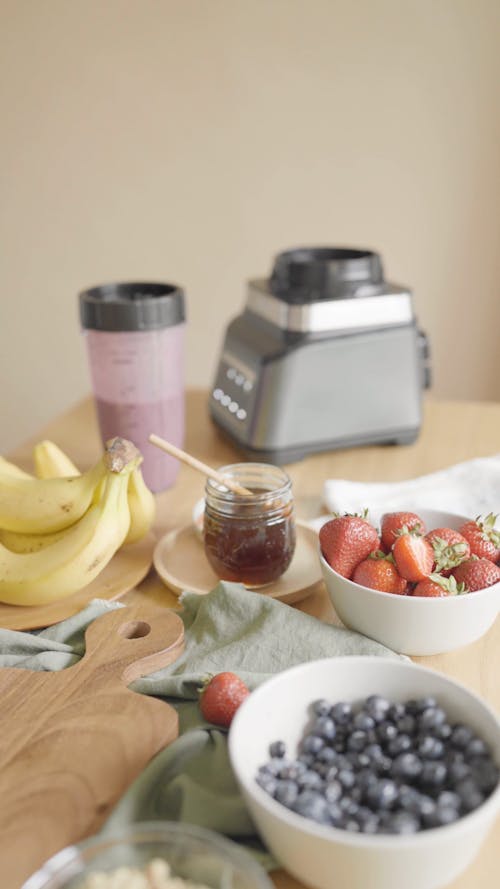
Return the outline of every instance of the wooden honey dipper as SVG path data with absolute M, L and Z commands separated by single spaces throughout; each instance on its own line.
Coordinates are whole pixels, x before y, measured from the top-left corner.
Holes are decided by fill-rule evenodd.
M 150 434 L 149 439 L 150 443 L 194 469 L 202 473 L 207 477 L 226 487 L 234 493 L 239 495 L 252 496 L 253 492 L 209 466 L 176 446 L 160 437 L 155 434 Z

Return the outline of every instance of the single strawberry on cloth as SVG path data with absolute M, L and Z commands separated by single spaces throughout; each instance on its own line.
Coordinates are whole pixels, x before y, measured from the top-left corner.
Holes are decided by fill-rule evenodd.
M 359 512 L 368 507 L 370 519 L 377 522 L 383 512 L 410 508 L 415 511 L 424 508 L 442 510 L 474 518 L 480 514 L 498 513 L 500 509 L 500 456 L 473 459 L 430 474 L 398 482 L 359 482 L 340 479 L 327 480 L 324 485 L 323 500 L 326 507 L 330 512 L 351 513 Z M 314 523 L 321 524 L 325 518 Z
M 227 731 L 205 721 L 199 707 L 199 690 L 208 676 L 227 671 L 235 672 L 251 690 L 273 675 L 296 664 L 329 656 L 374 655 L 396 658 L 401 657 L 383 646 L 354 632 L 329 625 L 284 604 L 246 590 L 242 585 L 222 582 L 206 597 L 186 592 L 181 598 L 185 637 L 185 651 L 172 665 L 132 684 L 134 691 L 167 699 L 179 711 L 180 737 L 154 758 L 122 798 L 104 826 L 103 832 L 108 833 L 126 823 L 148 820 L 169 820 L 195 824 L 220 832 L 245 845 L 268 868 L 275 866 L 274 860 L 260 843 L 233 776 L 228 757 L 226 739 Z M 0 665 L 43 670 L 60 670 L 75 663 L 84 652 L 84 632 L 89 623 L 110 607 L 122 607 L 117 603 L 106 603 L 95 600 L 80 614 L 42 632 L 24 633 L 0 629 Z

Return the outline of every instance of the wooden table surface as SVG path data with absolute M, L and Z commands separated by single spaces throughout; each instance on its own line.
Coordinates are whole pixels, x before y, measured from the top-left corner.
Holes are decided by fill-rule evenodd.
M 324 480 L 335 477 L 363 481 L 397 481 L 428 473 L 471 458 L 491 455 L 500 452 L 500 405 L 492 403 L 436 402 L 428 400 L 425 405 L 422 431 L 418 441 L 410 446 L 376 446 L 334 451 L 314 456 L 286 467 L 292 479 L 298 518 L 308 519 L 321 514 L 321 494 Z M 500 620 L 481 640 L 466 648 L 443 655 L 414 659 L 459 681 L 484 698 L 496 711 L 500 712 Z M 80 468 L 88 467 L 101 452 L 93 404 L 89 398 L 54 420 L 9 456 L 25 468 L 31 469 L 31 444 L 43 438 L 50 438 L 66 451 Z M 208 420 L 207 393 L 202 390 L 190 390 L 187 397 L 187 423 L 185 449 L 207 463 L 218 466 L 237 461 L 242 458 Z M 158 496 L 158 517 L 155 529 L 158 536 L 190 522 L 193 503 L 204 494 L 204 479 L 189 467 L 182 466 L 175 487 Z M 499 885 L 500 847 L 500 819 L 471 867 L 449 889 L 492 889 Z M 122 601 L 152 600 L 167 607 L 176 607 L 178 602 L 152 571 L 139 587 L 126 595 Z M 296 607 L 323 620 L 338 622 L 323 589 Z M 272 874 L 277 889 L 305 889 L 301 884 L 282 871 Z

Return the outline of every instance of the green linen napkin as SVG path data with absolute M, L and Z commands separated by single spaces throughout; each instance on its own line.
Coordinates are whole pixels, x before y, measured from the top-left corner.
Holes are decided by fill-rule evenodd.
M 252 689 L 274 674 L 294 665 L 323 657 L 361 654 L 400 657 L 383 646 L 354 632 L 331 626 L 279 602 L 248 591 L 240 585 L 222 582 L 206 597 L 185 591 L 181 598 L 183 609 L 180 615 L 185 626 L 185 651 L 173 664 L 135 682 L 131 686 L 135 691 L 168 699 L 179 713 L 180 737 L 155 757 L 122 797 L 102 829 L 106 834 L 126 822 L 162 819 L 192 823 L 220 832 L 245 845 L 270 869 L 276 863 L 261 845 L 234 780 L 227 753 L 226 732 L 203 721 L 198 705 L 198 689 L 207 675 L 229 670 L 237 673 Z M 0 629 L 0 665 L 49 671 L 63 669 L 76 662 L 84 653 L 84 632 L 89 623 L 110 608 L 121 605 L 95 599 L 84 611 L 53 627 L 32 634 Z

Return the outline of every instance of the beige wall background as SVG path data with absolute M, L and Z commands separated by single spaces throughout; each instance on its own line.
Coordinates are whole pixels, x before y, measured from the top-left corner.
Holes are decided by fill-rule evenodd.
M 414 287 L 417 314 L 432 343 L 436 397 L 499 399 L 498 350 L 500 270 L 500 110 L 500 2 L 491 0 L 0 0 L 0 289 L 0 452 L 8 449 L 90 389 L 86 360 L 78 325 L 76 292 L 97 282 L 138 277 L 174 281 L 185 285 L 190 310 L 186 369 L 188 383 L 208 385 L 214 372 L 223 329 L 242 304 L 246 278 L 266 273 L 277 250 L 305 244 L 369 246 L 382 252 L 388 278 Z

